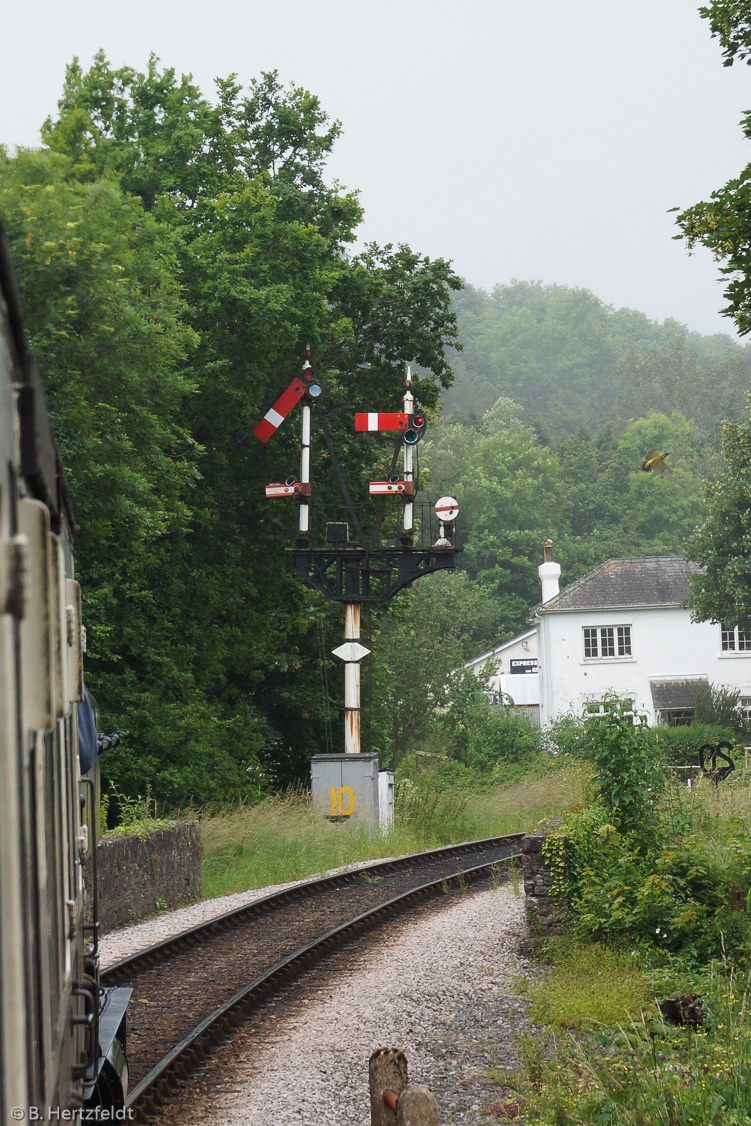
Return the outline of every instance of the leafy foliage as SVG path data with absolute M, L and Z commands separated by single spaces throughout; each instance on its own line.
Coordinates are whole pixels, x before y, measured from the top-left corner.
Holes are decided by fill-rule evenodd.
M 690 698 L 694 713 L 693 718 L 695 723 L 716 726 L 740 732 L 744 729 L 743 721 L 738 711 L 740 693 L 736 688 L 699 682 L 690 685 Z
M 479 584 L 487 600 L 475 637 L 475 653 L 528 628 L 529 608 L 540 599 L 537 568 L 544 539 L 552 537 L 568 583 L 607 558 L 680 553 L 703 511 L 704 455 L 696 426 L 676 410 L 671 416 L 655 413 L 630 421 L 619 438 L 613 430 L 594 436 L 584 428 L 556 443 L 544 443 L 536 429 L 523 420 L 521 408 L 502 396 L 477 423 L 446 421 L 433 428 L 423 451 L 430 477 L 429 495 L 455 494 L 460 502 L 459 533 L 467 546 L 459 565 Z M 656 445 L 676 454 L 673 475 L 664 479 L 640 470 L 646 451 Z
M 389 619 L 384 622 L 379 638 L 379 657 L 382 664 L 381 722 L 385 739 L 382 752 L 389 748 L 395 762 L 426 740 L 436 715 L 449 708 L 460 681 L 453 674 L 467 657 L 469 644 L 483 609 L 482 592 L 462 573 L 439 573 L 433 576 L 427 576 L 402 596 Z
M 653 728 L 649 729 L 646 717 L 634 712 L 634 701 L 609 692 L 603 695 L 603 714 L 591 717 L 588 721 L 585 754 L 593 766 L 598 801 L 608 819 L 619 832 L 643 836 L 652 829 L 657 796 L 663 786 Z
M 689 725 L 671 728 L 659 728 L 656 733 L 661 759 L 666 766 L 698 766 L 700 761 L 699 750 L 705 744 L 716 744 L 727 740 L 732 746 L 738 734 L 735 729 L 700 721 L 696 719 Z
M 631 700 L 608 696 L 605 715 L 577 722 L 572 718 L 557 731 L 559 744 L 577 749 L 593 764 L 594 800 L 585 808 L 570 813 L 546 845 L 558 895 L 569 906 L 572 929 L 582 937 L 644 944 L 676 952 L 692 966 L 725 950 L 739 958 L 751 931 L 751 918 L 731 911 L 731 891 L 748 888 L 751 877 L 751 843 L 741 818 L 719 819 L 705 811 L 712 797 L 694 797 L 697 791 L 674 787 L 665 789 L 664 763 L 673 744 L 670 731 L 649 730 L 633 713 Z M 698 727 L 703 737 L 713 729 Z
M 718 262 L 725 263 L 719 268 L 728 281 L 724 292 L 729 305 L 722 311 L 734 320 L 741 334 L 751 332 L 751 260 L 749 248 L 749 201 L 751 197 L 751 164 L 738 175 L 710 194 L 709 200 L 698 203 L 681 212 L 676 219 L 683 235 L 690 249 L 699 244 L 707 247 Z M 736 59 L 751 62 L 751 24 L 747 5 L 740 0 L 713 0 L 710 4 L 699 9 L 702 16 L 709 20 L 713 35 L 719 39 L 723 49 L 725 66 L 731 66 Z M 741 123 L 745 138 L 751 138 L 751 113 L 745 112 Z
M 702 17 L 709 20 L 713 35 L 719 39 L 725 56 L 724 66 L 731 66 L 736 59 L 751 62 L 751 21 L 747 6 L 742 0 L 712 0 L 709 6 L 702 6 L 698 9 Z
M 108 725 L 117 726 L 126 738 L 104 761 L 105 772 L 127 797 L 151 789 L 165 806 L 243 800 L 306 773 L 307 758 L 325 745 L 326 708 L 320 692 L 319 624 L 334 620 L 331 611 L 287 572 L 285 517 L 266 503 L 262 486 L 295 464 L 299 452 L 292 425 L 282 430 L 269 449 L 251 437 L 254 425 L 290 379 L 307 342 L 322 359 L 328 405 L 399 402 L 407 362 L 417 364 L 416 391 L 427 408 L 452 377 L 443 346 L 457 341 L 450 292 L 460 284 L 447 262 L 425 258 L 406 247 L 367 247 L 357 255 L 347 254 L 362 214 L 356 195 L 326 183 L 325 162 L 340 130 L 312 94 L 265 74 L 244 92 L 234 76 L 219 81 L 213 105 L 188 78 L 151 61 L 145 74 L 128 67 L 113 69 L 101 52 L 87 73 L 75 62 L 69 67 L 57 117 L 44 124 L 44 151 L 2 158 L 0 183 L 31 332 L 47 381 L 82 532 L 78 551 L 91 643 L 87 673 Z M 339 448 L 345 471 L 362 472 L 362 445 L 348 435 Z M 336 501 L 334 479 L 322 479 L 317 498 L 324 511 Z
M 691 602 L 697 619 L 722 621 L 731 626 L 737 625 L 746 630 L 751 630 L 751 530 L 749 523 L 751 511 L 751 406 L 748 406 L 743 422 L 726 424 L 723 429 L 723 454 L 726 465 L 724 472 L 707 488 L 708 508 L 707 518 L 690 539 L 689 548 L 692 557 L 705 568 L 704 572 L 691 578 Z

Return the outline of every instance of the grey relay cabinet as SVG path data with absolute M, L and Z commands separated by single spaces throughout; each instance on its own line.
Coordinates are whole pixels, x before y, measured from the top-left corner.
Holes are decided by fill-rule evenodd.
M 351 820 L 374 831 L 379 827 L 379 759 L 377 753 L 318 754 L 311 758 L 311 777 L 313 802 L 320 813 L 332 820 Z

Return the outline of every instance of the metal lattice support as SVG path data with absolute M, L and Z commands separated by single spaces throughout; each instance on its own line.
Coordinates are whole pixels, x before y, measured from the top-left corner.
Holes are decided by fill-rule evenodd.
M 457 554 L 461 549 L 454 546 L 423 548 L 391 547 L 369 549 L 353 544 L 341 547 L 287 549 L 292 571 L 333 601 L 365 603 L 384 602 L 422 576 L 437 571 L 455 568 Z

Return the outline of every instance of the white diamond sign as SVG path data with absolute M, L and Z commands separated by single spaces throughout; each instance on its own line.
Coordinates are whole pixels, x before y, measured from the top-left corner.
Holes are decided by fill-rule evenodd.
M 364 657 L 370 654 L 371 651 L 356 641 L 348 641 L 332 651 L 332 654 L 347 662 L 358 662 Z

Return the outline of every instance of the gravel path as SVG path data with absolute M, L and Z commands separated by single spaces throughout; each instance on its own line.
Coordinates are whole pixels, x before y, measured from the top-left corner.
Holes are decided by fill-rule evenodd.
M 441 1122 L 474 1126 L 497 1119 L 491 1109 L 506 1097 L 487 1072 L 519 1066 L 514 1040 L 527 1026 L 527 1001 L 513 992 L 513 982 L 531 969 L 517 949 L 525 936 L 524 900 L 506 885 L 488 890 L 459 893 L 391 924 L 388 931 L 366 937 L 330 959 L 323 968 L 289 990 L 283 1002 L 269 1007 L 248 1023 L 158 1120 L 162 1123 L 198 1122 L 205 1126 L 333 1126 L 365 1126 L 369 1123 L 367 1065 L 372 1049 L 385 1045 L 400 1047 L 408 1057 L 411 1080 L 430 1086 L 438 1100 Z
M 100 938 L 99 949 L 102 969 L 106 969 L 121 959 L 129 957 L 152 945 L 175 936 L 210 919 L 276 892 L 318 877 L 310 876 L 302 880 L 273 885 L 202 901 L 177 910 L 168 912 L 109 933 Z M 358 862 L 317 874 L 321 876 L 335 875 L 347 871 L 353 871 L 397 858 L 385 857 L 378 860 Z

